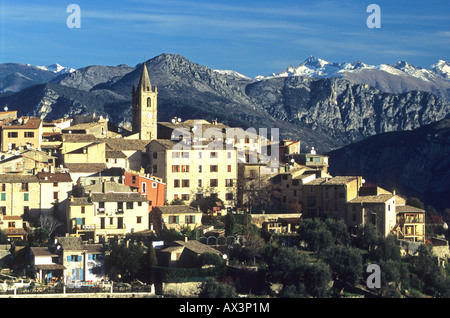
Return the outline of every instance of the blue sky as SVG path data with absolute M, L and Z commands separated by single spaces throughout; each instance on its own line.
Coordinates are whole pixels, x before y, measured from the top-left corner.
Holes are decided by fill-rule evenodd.
M 441 59 L 450 61 L 450 6 L 447 0 L 416 1 L 392 0 L 344 0 L 340 1 L 304 0 L 285 0 L 277 1 L 255 0 L 123 0 L 119 1 L 89 0 L 20 0 L 0 0 L 0 63 L 15 62 L 45 65 L 55 63 L 76 68 L 92 65 L 112 65 L 125 64 L 133 66 L 163 53 L 180 54 L 194 62 L 213 68 L 235 70 L 251 77 L 276 73 L 290 65 L 298 65 L 310 55 L 337 62 L 363 61 L 369 64 L 394 63 L 402 59 L 418 66 L 427 67 Z M 366 24 L 367 14 L 366 7 L 372 3 L 378 4 L 381 9 L 381 29 L 369 29 Z M 81 28 L 68 28 L 66 22 L 70 14 L 65 10 L 72 3 L 81 7 Z

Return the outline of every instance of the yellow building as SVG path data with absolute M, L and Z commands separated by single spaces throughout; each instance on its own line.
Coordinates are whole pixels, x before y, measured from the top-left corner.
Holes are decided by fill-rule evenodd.
M 154 207 L 150 213 L 150 221 L 151 227 L 155 232 L 159 234 L 164 229 L 171 229 L 180 230 L 185 227 L 194 228 L 202 225 L 202 212 L 190 206 L 184 205 L 172 205 L 170 206 Z
M 406 205 L 398 205 L 394 208 L 396 208 L 397 218 L 397 235 L 399 239 L 403 239 L 408 241 L 421 242 L 425 242 L 425 210 L 410 206 Z
M 9 215 L 20 216 L 26 221 L 36 221 L 40 214 L 40 185 L 38 177 L 34 175 L 0 174 L 0 213 L 4 215 Z
M 17 238 L 20 239 L 24 240 L 28 237 L 28 233 L 25 229 L 26 226 L 25 226 L 22 218 L 18 216 L 12 215 L 4 215 L 0 214 L 0 228 L 7 237 L 13 239 Z
M 215 195 L 223 201 L 226 207 L 234 207 L 237 199 L 237 176 L 238 172 L 237 157 L 237 152 L 234 147 L 228 148 L 222 141 L 202 142 L 195 143 L 191 145 L 182 144 L 169 140 L 160 139 L 151 141 L 148 146 L 149 160 L 149 169 L 153 175 L 162 179 L 166 184 L 166 200 L 170 202 L 175 199 L 180 199 L 184 201 L 188 204 L 198 198 L 211 195 Z
M 102 242 L 113 237 L 121 237 L 127 234 L 147 230 L 149 227 L 149 204 L 147 198 L 136 192 L 119 192 L 91 193 L 87 196 L 81 197 L 72 197 L 68 200 L 67 211 L 68 228 L 71 235 L 81 236 L 86 239 L 90 239 L 96 242 Z
M 396 225 L 396 195 L 392 194 L 379 194 L 377 195 L 373 195 L 359 196 L 353 199 L 348 202 L 347 217 L 347 224 L 351 226 L 355 226 L 367 224 L 373 224 L 379 234 L 385 237 L 392 233 Z
M 0 122 L 1 151 L 6 152 L 10 150 L 18 149 L 20 147 L 25 148 L 28 146 L 37 149 L 41 147 L 42 137 L 42 120 L 34 117 L 24 117 L 26 116 L 15 119 L 8 119 Z

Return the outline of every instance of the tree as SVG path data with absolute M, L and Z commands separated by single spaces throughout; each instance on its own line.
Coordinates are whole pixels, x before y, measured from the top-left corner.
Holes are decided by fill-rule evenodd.
M 322 298 L 326 296 L 328 291 L 330 287 L 330 282 L 332 281 L 331 272 L 329 266 L 325 263 L 319 260 L 318 262 L 312 263 L 307 266 L 305 270 L 304 279 L 304 285 L 307 293 L 313 297 Z
M 0 231 L 0 244 L 7 244 L 8 242 L 8 238 L 7 236 L 1 228 Z
M 421 200 L 419 198 L 415 197 L 411 197 L 406 200 L 406 204 L 420 209 L 425 209 L 425 207 Z
M 253 263 L 255 263 L 255 258 L 261 256 L 265 246 L 265 242 L 264 239 L 259 236 L 254 234 L 251 234 L 246 237 L 245 244 L 244 243 L 243 251 L 246 255 L 245 259 L 248 260 L 253 260 Z
M 170 203 L 170 205 L 185 205 L 184 201 L 179 198 L 175 198 L 177 199 L 173 199 Z
M 105 261 L 105 268 L 110 277 L 116 277 L 124 281 L 131 281 L 136 278 L 137 275 L 142 268 L 145 261 L 145 253 L 144 248 L 140 245 L 131 243 L 130 245 L 125 242 L 118 243 L 116 242 L 111 245 L 111 252 L 106 256 Z
M 282 247 L 274 250 L 268 255 L 267 262 L 269 277 L 270 282 L 280 283 L 286 286 L 293 285 L 298 286 L 298 283 L 303 282 L 303 278 L 304 270 L 309 262 L 307 256 L 294 247 Z
M 221 283 L 209 277 L 205 282 L 201 284 L 199 293 L 198 297 L 201 298 L 235 298 L 238 296 L 236 290 L 230 285 L 225 283 Z
M 63 223 L 58 221 L 57 219 L 51 216 L 43 214 L 41 214 L 39 218 L 39 226 L 44 229 L 48 232 L 49 237 L 51 237 L 57 229 L 59 227 L 62 225 L 63 225 Z
M 348 232 L 346 223 L 342 220 L 335 220 L 331 218 L 327 218 L 325 221 L 325 224 L 332 234 L 334 241 L 335 244 L 347 244 L 349 240 L 349 234 Z
M 362 256 L 360 250 L 352 247 L 336 246 L 330 249 L 327 253 L 324 259 L 327 264 L 329 264 L 333 278 L 349 284 L 354 285 L 359 281 L 362 276 L 363 265 L 362 262 Z
M 299 235 L 300 239 L 306 242 L 309 250 L 317 252 L 317 255 L 320 259 L 320 253 L 324 250 L 328 249 L 333 243 L 333 237 L 331 231 L 327 227 L 324 222 L 319 219 L 305 219 L 301 224 L 297 231 Z
M 366 224 L 358 226 L 358 227 L 356 231 L 356 236 L 353 243 L 356 247 L 369 251 L 370 251 L 375 248 L 375 247 L 379 241 L 379 237 L 375 227 L 374 225 L 367 223 Z
M 190 207 L 191 206 L 195 208 L 199 207 L 202 212 L 206 214 L 210 211 L 215 207 L 216 207 L 218 202 L 223 205 L 223 201 L 215 195 L 210 195 L 208 196 L 202 197 L 195 200 L 190 203 Z

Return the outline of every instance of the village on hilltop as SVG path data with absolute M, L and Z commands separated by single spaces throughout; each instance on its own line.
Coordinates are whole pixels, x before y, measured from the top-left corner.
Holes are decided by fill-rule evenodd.
M 8 268 L 22 261 L 22 267 L 35 273 L 36 282 L 48 284 L 56 282 L 94 284 L 110 280 L 104 267 L 105 243 L 133 236 L 149 238 L 158 256 L 158 265 L 170 267 L 198 267 L 196 260 L 203 253 L 214 253 L 226 261 L 230 242 L 246 245 L 246 233 L 252 226 L 287 238 L 296 234 L 301 223 L 306 219 L 321 218 L 344 221 L 350 231 L 355 233 L 361 225 L 371 224 L 382 238 L 393 234 L 401 243 L 404 254 L 413 253 L 419 244 L 427 244 L 425 209 L 407 204 L 407 199 L 400 194 L 366 182 L 363 176 L 333 176 L 328 173 L 329 158 L 313 149 L 305 153 L 301 152 L 301 140 L 277 140 L 276 135 L 261 134 L 258 130 L 230 127 L 216 120 L 174 118 L 171 122 L 158 122 L 157 88 L 152 85 L 144 62 L 139 84 L 132 88 L 132 130 L 115 126 L 107 116 L 87 115 L 49 121 L 29 116 L 18 116 L 18 111 L 5 109 L 0 116 L 0 228 L 10 243 L 1 245 L 2 274 L 8 275 Z M 206 220 L 227 215 L 242 215 L 245 220 L 241 234 L 230 234 Z M 35 228 L 44 227 L 51 232 L 53 245 L 22 247 L 14 241 L 27 241 Z M 164 232 L 195 231 L 199 233 L 195 240 L 188 236 L 170 242 L 161 238 Z M 448 257 L 448 241 L 436 239 L 442 261 Z

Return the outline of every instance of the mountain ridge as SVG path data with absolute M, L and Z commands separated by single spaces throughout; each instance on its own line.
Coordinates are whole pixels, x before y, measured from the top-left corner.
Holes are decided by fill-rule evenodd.
M 158 86 L 158 116 L 160 121 L 169 121 L 175 116 L 184 119 L 203 118 L 207 120 L 217 119 L 231 126 L 262 128 L 279 128 L 283 139 L 301 139 L 306 150 L 312 146 L 323 152 L 361 140 L 372 135 L 390 131 L 410 129 L 444 118 L 450 111 L 448 103 L 443 99 L 429 92 L 415 90 L 396 94 L 384 92 L 367 84 L 356 84 L 344 78 L 315 78 L 298 76 L 280 77 L 258 81 L 226 72 L 220 72 L 191 61 L 180 55 L 163 53 L 145 62 L 149 71 L 152 84 Z M 53 117 L 96 112 L 110 115 L 111 120 L 126 128 L 131 123 L 131 89 L 139 80 L 142 62 L 135 67 L 121 66 L 89 66 L 68 74 L 55 77 L 44 85 L 36 85 L 12 94 L 0 96 L 0 106 L 5 104 L 24 113 L 48 119 Z

